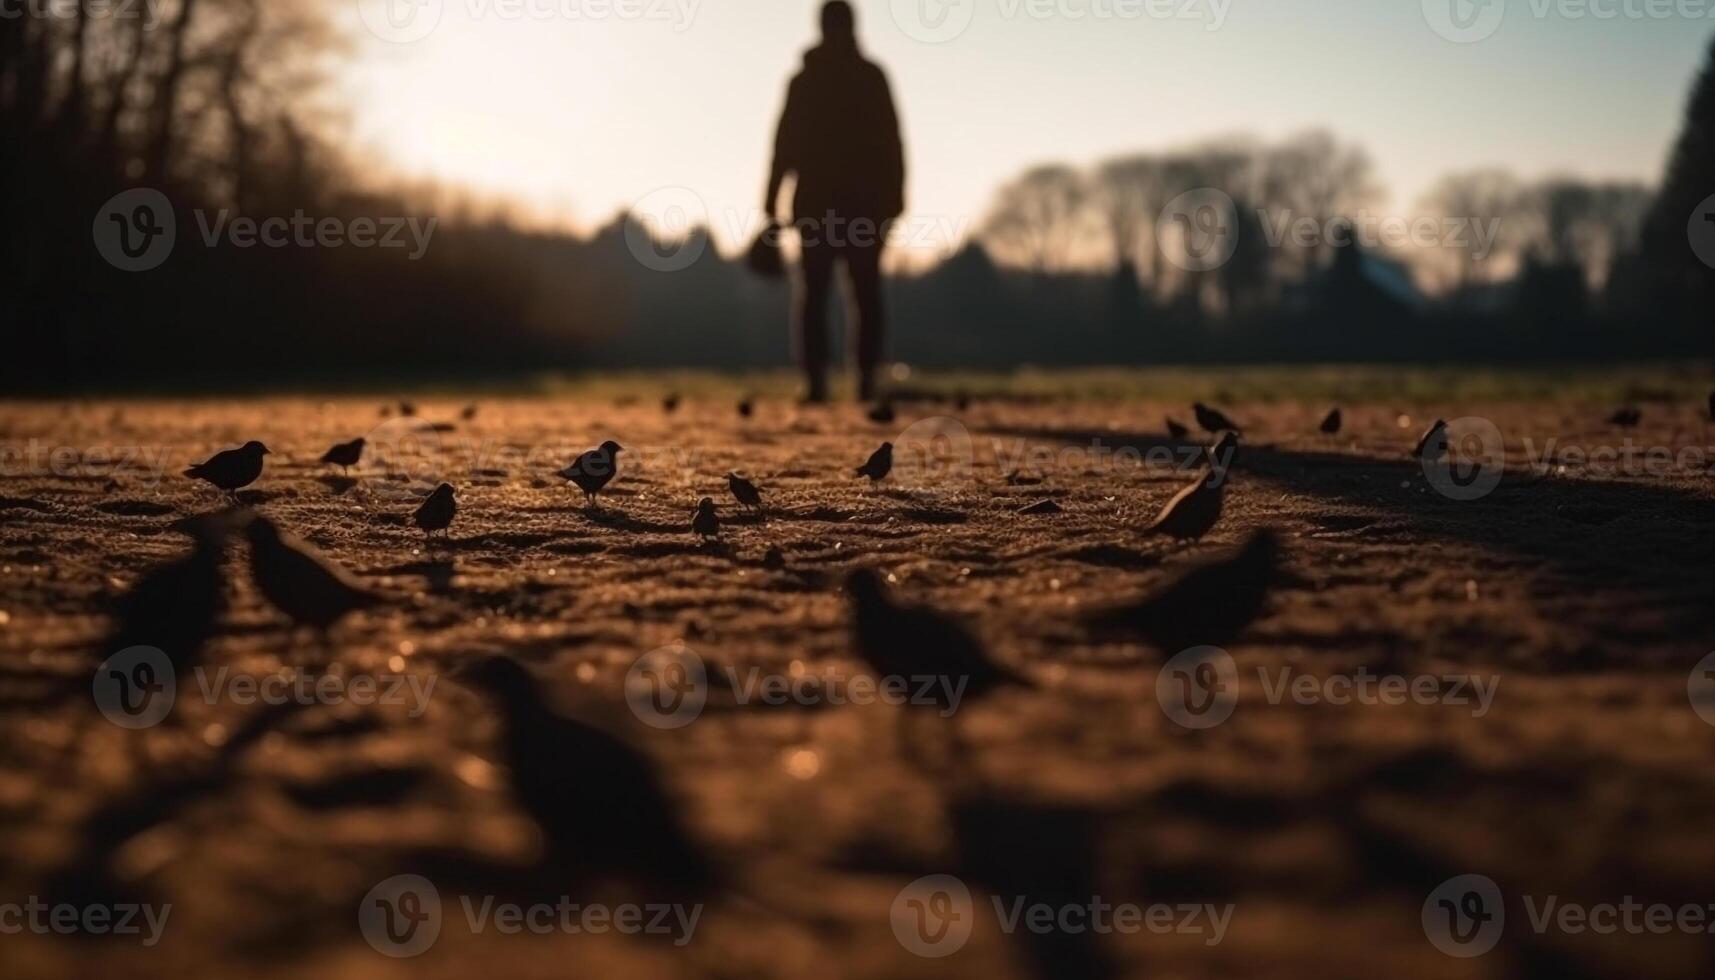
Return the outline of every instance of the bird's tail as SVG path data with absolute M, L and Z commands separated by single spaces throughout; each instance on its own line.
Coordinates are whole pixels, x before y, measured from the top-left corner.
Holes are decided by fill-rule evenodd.
M 194 478 L 199 478 L 204 476 L 202 464 L 197 464 L 190 467 L 183 471 L 183 476 Z

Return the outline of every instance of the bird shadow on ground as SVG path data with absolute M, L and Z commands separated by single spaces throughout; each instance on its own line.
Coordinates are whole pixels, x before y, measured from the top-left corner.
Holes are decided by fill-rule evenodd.
M 664 524 L 637 517 L 621 511 L 595 508 L 581 512 L 581 516 L 588 522 L 614 530 L 643 534 L 682 534 L 689 533 L 689 524 Z
M 1707 574 L 1715 558 L 1715 501 L 1670 486 L 1578 479 L 1507 478 L 1488 496 L 1472 501 L 1455 501 L 1427 489 L 1422 467 L 1416 461 L 1242 445 L 1230 466 L 1238 480 L 1255 480 L 1290 493 L 1379 512 L 1404 533 L 1426 542 L 1453 542 L 1501 552 L 1545 566 L 1570 589 L 1626 593 L 1668 614 L 1677 640 L 1715 625 L 1715 579 Z M 1013 429 L 999 435 L 1149 454 L 1172 450 L 1176 443 L 1164 434 L 1048 429 Z
M 315 479 L 328 489 L 333 496 L 342 496 L 356 487 L 359 483 L 358 479 L 350 477 L 333 475 L 324 475 Z

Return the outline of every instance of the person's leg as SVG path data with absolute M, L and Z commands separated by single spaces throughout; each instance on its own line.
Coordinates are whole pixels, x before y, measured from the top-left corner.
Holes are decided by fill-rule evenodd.
M 881 262 L 884 240 L 875 240 L 845 249 L 854 317 L 853 340 L 860 381 L 860 400 L 872 400 L 877 392 L 878 375 L 884 352 L 885 316 L 882 292 Z
M 802 246 L 800 277 L 797 291 L 795 317 L 799 360 L 806 376 L 807 386 L 806 398 L 812 402 L 824 402 L 828 399 L 827 364 L 829 355 L 827 309 L 837 251 L 826 244 L 812 242 Z

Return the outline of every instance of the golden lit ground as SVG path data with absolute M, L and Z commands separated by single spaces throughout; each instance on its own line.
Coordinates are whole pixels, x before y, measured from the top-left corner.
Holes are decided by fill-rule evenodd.
M 365 464 L 347 486 L 315 462 L 325 448 L 381 425 L 377 398 L 35 403 L 0 405 L 0 904 L 55 899 L 69 868 L 101 866 L 129 897 L 173 907 L 160 942 L 0 933 L 4 976 L 975 976 L 1088 975 L 1101 960 L 1125 977 L 1701 977 L 1715 961 L 1707 935 L 1536 932 L 1528 911 L 1544 902 L 1715 904 L 1715 731 L 1692 710 L 1687 676 L 1715 646 L 1715 488 L 1708 465 L 1633 473 L 1530 470 L 1548 437 L 1586 449 L 1625 444 L 1600 396 L 1438 402 L 1371 384 L 1337 440 L 1313 435 L 1325 398 L 1224 404 L 1247 429 L 1222 526 L 1202 547 L 1180 552 L 1139 532 L 1185 477 L 1122 452 L 1164 446 L 1162 416 L 1190 414 L 1144 395 L 985 397 L 968 406 L 906 402 L 895 424 L 875 425 L 851 407 L 809 412 L 770 398 L 745 422 L 721 389 L 706 389 L 669 418 L 651 396 L 484 399 L 473 423 L 457 419 L 466 398 L 423 401 L 420 416 L 455 428 Z M 481 879 L 438 880 L 446 915 L 438 941 L 420 958 L 392 960 L 364 943 L 356 910 L 370 887 L 396 873 L 438 874 L 418 854 L 468 852 L 473 862 L 528 862 L 533 837 L 505 790 L 491 705 L 458 681 L 457 668 L 494 652 L 525 660 L 572 712 L 625 733 L 657 761 L 699 838 L 735 871 L 735 893 L 710 904 L 684 947 L 654 937 L 473 934 L 456 895 L 481 895 Z M 410 705 L 307 707 L 237 753 L 221 747 L 260 707 L 183 697 L 166 725 L 131 733 L 104 721 L 88 693 L 109 595 L 189 544 L 169 524 L 219 506 L 218 494 L 175 474 L 211 452 L 255 437 L 276 452 L 247 499 L 391 599 L 336 632 L 337 669 L 432 679 L 421 714 Z M 954 715 L 957 741 L 886 706 L 767 707 L 716 688 L 702 717 L 679 731 L 647 728 L 628 710 L 623 681 L 640 654 L 684 640 L 712 669 L 841 679 L 856 673 L 839 579 L 854 565 L 885 569 L 902 595 L 960 615 L 1039 687 L 1001 693 Z M 1204 732 L 1179 728 L 1157 705 L 1155 681 L 1167 653 L 1093 635 L 1080 613 L 1152 589 L 1185 562 L 1218 552 L 1264 524 L 1284 532 L 1294 577 L 1237 645 L 1238 703 L 1230 721 Z M 989 896 L 1070 896 L 1082 887 L 1109 903 L 1233 906 L 1224 936 L 1143 933 L 1070 939 L 1003 933 Z M 1469 503 L 1436 494 L 1406 453 L 1433 416 L 1487 416 L 1506 434 L 1509 472 L 1497 491 Z M 1386 675 L 1477 678 L 1496 687 L 1492 705 L 1269 703 L 1283 667 L 1294 677 Z M 253 676 L 320 658 L 255 596 L 241 544 L 229 559 L 234 606 L 206 662 Z M 920 958 L 896 941 L 889 908 L 913 879 L 956 873 L 976 896 L 974 936 L 952 957 Z M 1447 878 L 1487 874 L 1507 896 L 1505 934 L 1488 956 L 1455 960 L 1425 939 L 1424 900 Z M 955 414 L 972 436 L 973 462 L 872 491 L 850 470 L 921 417 Z M 553 471 L 609 436 L 633 450 L 601 512 L 589 513 Z M 462 510 L 447 547 L 426 548 L 400 475 L 455 483 Z M 1681 448 L 1710 442 L 1689 399 L 1647 406 L 1634 445 Z M 723 481 L 734 468 L 760 482 L 773 511 L 768 523 L 738 520 Z M 704 547 L 688 532 L 693 505 L 707 494 L 729 522 L 721 546 Z M 1064 512 L 1027 518 L 1016 511 L 1047 498 Z M 769 548 L 784 552 L 786 571 L 762 567 Z M 118 470 L 100 456 L 143 452 Z

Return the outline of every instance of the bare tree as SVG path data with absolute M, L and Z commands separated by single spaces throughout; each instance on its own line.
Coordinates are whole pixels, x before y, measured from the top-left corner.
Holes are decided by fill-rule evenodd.
M 1423 204 L 1426 211 L 1444 219 L 1469 221 L 1498 232 L 1490 251 L 1480 255 L 1474 244 L 1470 247 L 1447 250 L 1446 261 L 1452 266 L 1452 284 L 1455 289 L 1465 289 L 1481 281 L 1492 280 L 1498 251 L 1516 250 L 1517 244 L 1529 237 L 1532 217 L 1523 184 L 1507 170 L 1491 168 L 1451 174 L 1438 181 L 1425 196 Z
M 1060 271 L 1073 267 L 1078 257 L 1078 247 L 1090 218 L 1091 186 L 1081 173 L 1064 165 L 1038 166 L 1000 189 L 979 236 L 992 253 L 1037 272 Z

